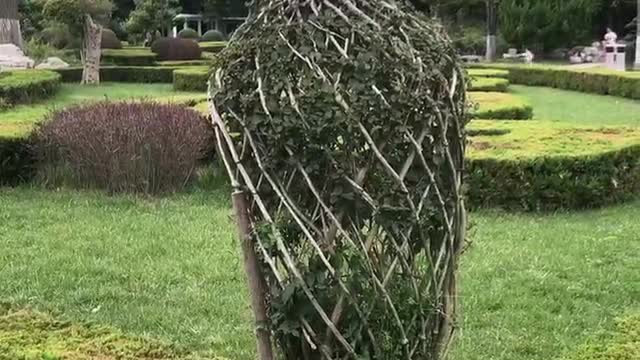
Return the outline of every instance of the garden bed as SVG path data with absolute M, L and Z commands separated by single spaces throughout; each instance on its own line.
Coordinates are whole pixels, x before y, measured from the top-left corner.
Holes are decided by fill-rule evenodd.
M 472 207 L 496 207 L 514 210 L 536 211 L 541 210 L 574 209 L 598 207 L 635 198 L 640 192 L 640 129 L 620 127 L 592 128 L 563 126 L 549 122 L 488 121 L 473 120 L 469 130 L 486 132 L 470 138 L 468 149 L 468 182 L 468 201 Z
M 509 80 L 501 78 L 481 77 L 472 77 L 469 89 L 471 91 L 482 91 L 489 92 L 487 91 L 496 92 L 507 92 L 509 85 Z
M 511 94 L 498 92 L 485 92 L 475 91 L 468 94 L 470 102 L 478 107 L 473 109 L 472 114 L 474 118 L 500 120 L 498 119 L 515 120 L 527 120 L 533 118 L 533 109 L 526 101 L 519 97 Z
M 102 51 L 102 60 L 103 64 L 125 66 L 153 66 L 157 59 L 157 55 L 153 53 L 148 49 L 128 49 L 106 49 Z
M 0 101 L 8 107 L 31 102 L 49 97 L 56 93 L 61 83 L 61 77 L 56 72 L 45 70 L 20 70 L 9 72 L 0 78 Z
M 610 95 L 634 99 L 640 99 L 640 72 L 620 72 L 602 68 L 582 69 L 569 69 L 565 66 L 528 65 L 494 64 L 469 65 L 476 68 L 507 70 L 509 74 L 508 78 L 511 83 L 532 86 L 544 86 L 604 95 Z
M 207 90 L 207 85 L 209 77 L 209 67 L 196 67 L 192 68 L 175 70 L 173 74 L 173 80 L 174 90 L 179 91 L 201 91 L 203 92 Z

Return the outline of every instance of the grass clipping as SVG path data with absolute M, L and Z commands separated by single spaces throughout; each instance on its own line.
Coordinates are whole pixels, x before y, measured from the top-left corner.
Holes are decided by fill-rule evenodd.
M 26 309 L 20 310 L 0 310 L 0 360 L 30 359 L 47 360 L 54 360 L 63 359 L 70 360 L 99 359 L 103 360 L 128 359 L 187 359 L 186 354 L 176 350 L 171 346 L 159 342 L 146 339 L 126 336 L 111 328 L 86 324 L 79 324 L 57 320 L 48 315 L 35 311 Z

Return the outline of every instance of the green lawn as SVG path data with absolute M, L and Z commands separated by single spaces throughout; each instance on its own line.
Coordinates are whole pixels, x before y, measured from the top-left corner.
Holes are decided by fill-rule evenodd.
M 218 354 L 234 360 L 249 360 L 255 357 L 249 307 L 226 186 L 221 185 L 161 198 L 151 198 L 65 190 L 45 190 L 33 187 L 0 188 L 0 301 L 19 308 L 31 306 L 65 320 L 86 321 L 118 328 L 127 335 L 144 335 L 168 342 L 208 358 Z M 640 300 L 640 202 L 595 211 L 541 215 L 483 211 L 471 213 L 470 246 L 464 255 L 461 267 L 462 330 L 451 360 L 553 360 L 582 351 L 595 333 L 615 331 L 617 317 L 639 312 Z M 594 126 L 639 125 L 640 102 L 549 89 L 512 86 L 514 92 L 533 104 L 538 121 L 529 123 L 531 127 L 549 120 L 566 121 L 548 127 L 548 131 L 579 124 Z M 117 99 L 143 96 L 176 100 L 202 96 L 190 93 L 174 93 L 169 85 L 106 84 L 95 88 L 66 84 L 52 102 L 20 107 L 2 114 L 0 127 L 14 124 L 30 126 L 52 107 L 104 98 Z M 615 343 L 627 344 L 627 335 L 614 335 Z M 512 133 L 508 135 L 522 143 L 527 134 Z M 561 142 L 571 149 L 573 137 Z M 530 129 L 532 136 L 546 135 Z M 625 135 L 615 141 L 630 141 Z
M 73 104 L 77 104 L 107 99 L 112 100 L 120 100 L 138 98 L 155 99 L 161 101 L 184 102 L 193 99 L 201 99 L 205 97 L 204 93 L 181 92 L 174 92 L 172 84 L 138 84 L 116 83 L 103 83 L 99 86 L 82 86 L 78 84 L 63 84 L 58 92 L 53 98 L 33 104 L 20 105 L 8 111 L 0 112 L 0 136 L 21 136 L 28 132 L 35 123 L 43 119 L 48 112 Z
M 640 101 L 610 96 L 605 96 L 541 87 L 531 87 L 515 85 L 510 85 L 510 92 L 523 98 L 534 108 L 534 119 L 564 122 L 576 125 L 604 126 L 619 125 L 627 125 L 640 126 Z
M 198 351 L 208 351 L 234 359 L 251 360 L 254 352 L 250 327 L 251 320 L 226 190 L 202 191 L 155 200 L 128 196 L 107 197 L 101 193 L 4 188 L 0 193 L 0 302 L 32 306 L 75 320 L 88 320 L 117 327 L 132 335 L 148 335 Z M 582 344 L 591 332 L 614 327 L 613 319 L 627 310 L 640 306 L 640 242 L 637 235 L 640 231 L 640 202 L 609 209 L 584 213 L 547 215 L 512 215 L 490 212 L 472 213 L 472 246 L 464 256 L 462 267 L 463 332 L 453 359 L 540 360 L 551 359 Z
M 230 355 L 231 359 L 250 359 L 253 351 L 247 295 L 235 240 L 235 230 L 230 221 L 231 214 L 226 190 L 199 192 L 156 200 L 128 196 L 108 197 L 101 193 L 3 188 L 0 192 L 0 302 L 28 305 L 74 320 L 90 320 L 100 324 L 113 325 L 135 335 L 149 335 L 200 350 L 211 350 L 220 355 Z

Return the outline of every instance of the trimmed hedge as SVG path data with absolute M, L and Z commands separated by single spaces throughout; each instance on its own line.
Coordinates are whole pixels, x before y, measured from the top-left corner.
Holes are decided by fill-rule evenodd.
M 478 66 L 496 68 L 509 71 L 509 79 L 511 83 L 533 86 L 544 86 L 596 94 L 617 96 L 634 99 L 640 99 L 640 73 L 618 72 L 600 68 L 593 69 L 571 70 L 555 67 L 531 66 L 522 66 L 495 64 L 489 65 L 472 65 L 473 68 Z
M 173 84 L 174 90 L 179 91 L 206 91 L 209 74 L 208 68 L 204 67 L 203 68 L 183 69 L 175 70 L 173 74 Z
M 202 51 L 197 42 L 193 40 L 178 38 L 160 38 L 153 42 L 151 49 L 152 52 L 158 54 L 158 58 L 163 61 L 170 60 L 170 61 L 181 60 L 196 60 L 201 59 Z
M 469 100 L 473 103 L 478 105 L 478 108 L 474 110 L 472 114 L 474 118 L 500 120 L 528 120 L 533 118 L 533 109 L 528 103 L 517 96 L 505 93 L 495 92 L 469 92 Z
M 173 83 L 173 71 L 177 69 L 182 69 L 185 67 L 173 67 L 169 66 L 159 67 L 123 66 L 103 66 L 100 70 L 101 81 L 110 82 L 121 82 L 144 83 Z M 75 67 L 75 68 L 58 69 L 54 70 L 62 76 L 62 82 L 80 82 L 82 75 L 82 68 Z
M 220 31 L 214 30 L 209 30 L 203 34 L 201 41 L 205 42 L 221 42 L 226 40 L 225 36 Z
M 166 61 L 162 61 L 156 62 L 155 66 L 169 66 L 173 67 L 182 66 L 186 67 L 193 66 L 209 66 L 212 62 L 212 60 L 208 59 L 200 59 L 202 60 L 198 60 Z
M 217 41 L 210 42 L 206 41 L 208 42 L 200 42 L 199 45 L 203 52 L 205 52 L 216 53 L 221 51 L 226 47 L 227 43 L 227 42 L 220 41 L 216 42 Z
M 507 92 L 509 85 L 509 80 L 501 78 L 479 77 L 475 78 L 472 78 L 469 89 L 471 91 L 484 91 Z
M 143 50 L 135 49 L 123 49 L 119 50 L 111 49 L 107 49 L 102 51 L 102 63 L 105 64 L 125 66 L 154 66 L 158 56 L 147 49 Z
M 56 93 L 61 83 L 61 77 L 56 72 L 47 70 L 22 70 L 18 71 L 13 71 L 0 78 L 0 96 L 5 104 L 12 105 L 31 102 L 37 100 L 46 98 Z
M 14 186 L 28 181 L 32 179 L 35 173 L 35 157 L 32 151 L 32 147 L 31 138 L 23 137 L 8 138 L 0 137 L 0 186 Z
M 496 207 L 512 210 L 537 211 L 541 210 L 576 209 L 598 207 L 627 200 L 640 195 L 640 129 L 633 127 L 613 127 L 597 128 L 583 127 L 545 121 L 503 121 L 472 120 L 466 131 L 470 134 L 467 150 L 468 201 L 473 208 Z
M 467 71 L 469 76 L 475 78 L 479 77 L 502 78 L 507 79 L 509 76 L 509 70 L 492 69 L 472 68 Z
M 115 33 L 112 30 L 103 28 L 102 30 L 101 47 L 103 49 L 122 49 L 122 44 Z
M 596 155 L 578 156 L 546 157 L 518 160 L 488 159 L 472 159 L 467 161 L 468 202 L 472 208 L 499 207 L 503 209 L 533 211 L 565 209 L 577 209 L 599 207 L 631 199 L 637 196 L 640 191 L 640 144 L 626 148 Z
M 640 359 L 640 313 L 636 313 L 616 320 L 616 329 L 599 336 L 595 336 L 582 346 L 561 358 L 561 360 L 633 360 Z
M 189 28 L 185 28 L 187 29 L 183 29 L 178 32 L 178 37 L 185 39 L 189 39 L 196 40 L 200 38 L 199 34 L 196 30 Z

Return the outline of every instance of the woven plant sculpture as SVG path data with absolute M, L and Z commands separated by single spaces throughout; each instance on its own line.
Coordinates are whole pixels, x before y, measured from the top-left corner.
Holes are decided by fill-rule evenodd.
M 440 27 L 411 13 L 411 9 L 390 0 L 262 0 L 258 9 L 237 32 L 222 55 L 210 82 L 210 106 L 219 148 L 234 189 L 234 205 L 243 242 L 257 328 L 260 359 L 272 359 L 271 338 L 277 346 L 278 359 L 440 359 L 446 351 L 455 327 L 456 268 L 466 224 L 462 195 L 462 173 L 467 115 L 464 74 L 449 40 Z

